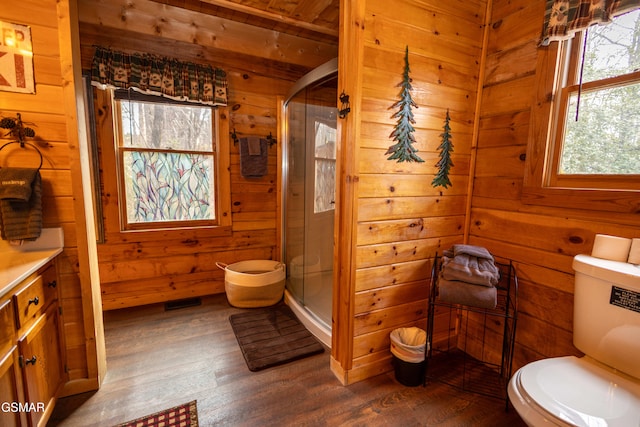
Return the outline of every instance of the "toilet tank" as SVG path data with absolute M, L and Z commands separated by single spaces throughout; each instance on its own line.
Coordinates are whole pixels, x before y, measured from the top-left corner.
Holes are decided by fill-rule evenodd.
M 627 263 L 606 260 L 584 255 L 578 255 L 574 258 L 573 267 L 575 273 L 573 343 L 578 349 L 590 357 L 636 378 L 640 378 L 640 304 L 640 267 Z

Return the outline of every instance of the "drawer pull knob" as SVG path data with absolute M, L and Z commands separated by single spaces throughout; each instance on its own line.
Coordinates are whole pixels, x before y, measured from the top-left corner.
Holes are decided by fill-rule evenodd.
M 57 284 L 57 282 L 58 281 L 54 280 L 48 283 L 48 287 L 55 288 L 56 288 Z
M 28 305 L 33 304 L 37 306 L 39 303 L 39 298 L 36 296 L 35 298 L 31 299 L 28 300 Z
M 35 355 L 30 359 L 26 359 L 25 361 L 25 365 L 27 365 L 31 364 L 35 365 L 37 359 Z

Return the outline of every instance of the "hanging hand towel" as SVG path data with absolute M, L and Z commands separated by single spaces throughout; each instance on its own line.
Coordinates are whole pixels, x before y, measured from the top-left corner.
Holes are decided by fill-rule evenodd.
M 268 153 L 267 140 L 256 137 L 250 137 L 248 138 L 240 138 L 239 142 L 241 175 L 245 177 L 261 177 L 267 174 L 267 167 Z
M 0 222 L 2 239 L 12 241 L 35 240 L 40 236 L 42 228 L 41 183 L 41 177 L 38 169 L 10 168 L 1 168 L 0 173 Z

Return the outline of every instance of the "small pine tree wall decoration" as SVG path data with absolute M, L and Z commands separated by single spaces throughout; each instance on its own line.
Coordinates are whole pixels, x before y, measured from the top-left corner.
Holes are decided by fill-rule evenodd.
M 425 162 L 416 153 L 418 150 L 412 144 L 416 142 L 413 133 L 415 130 L 413 126 L 415 122 L 412 109 L 418 107 L 411 97 L 411 79 L 409 75 L 410 71 L 408 56 L 409 54 L 407 45 L 405 52 L 405 64 L 402 82 L 398 85 L 401 87 L 400 98 L 391 108 L 398 108 L 391 118 L 397 118 L 396 125 L 390 136 L 394 141 L 398 141 L 394 145 L 390 146 L 385 155 L 391 154 L 386 160 L 397 160 L 397 162 Z
M 436 165 L 438 171 L 432 182 L 432 186 L 435 187 L 441 186 L 445 188 L 452 185 L 449 179 L 449 172 L 451 167 L 454 166 L 451 158 L 451 154 L 453 151 L 453 145 L 451 142 L 451 134 L 449 109 L 447 109 L 443 133 L 440 136 L 442 137 L 442 141 L 438 148 L 441 151 L 439 155 L 440 159 Z

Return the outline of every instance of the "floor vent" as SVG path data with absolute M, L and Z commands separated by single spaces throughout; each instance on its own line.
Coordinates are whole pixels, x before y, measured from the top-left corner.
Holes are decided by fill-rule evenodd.
M 170 301 L 165 303 L 165 311 L 180 309 L 195 306 L 201 305 L 201 298 L 197 297 L 192 298 Z

